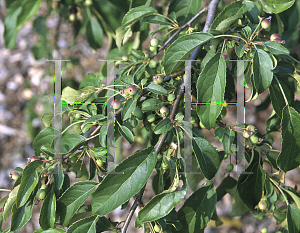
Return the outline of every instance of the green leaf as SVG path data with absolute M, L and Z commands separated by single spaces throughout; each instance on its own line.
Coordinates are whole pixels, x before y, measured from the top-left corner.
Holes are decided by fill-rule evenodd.
M 235 151 L 232 150 L 232 145 L 234 141 L 235 137 L 235 132 L 232 130 L 228 129 L 226 130 L 225 130 L 222 141 L 223 147 L 226 154 L 231 154 Z
M 295 203 L 299 210 L 300 208 L 300 198 L 296 193 L 295 195 L 296 191 L 295 192 L 294 194 L 293 192 L 288 190 L 289 189 L 284 188 L 285 193 L 286 192 L 291 196 Z
M 113 172 L 107 174 L 94 193 L 93 192 L 91 206 L 92 204 L 92 213 L 98 215 L 103 216 L 109 213 L 127 201 L 132 197 L 138 193 L 145 184 L 150 177 L 152 173 L 156 163 L 156 154 L 153 147 L 148 148 L 135 153 L 123 161 L 117 166 Z
M 142 110 L 145 111 L 153 111 L 161 109 L 162 105 L 163 107 L 163 102 L 158 99 L 154 98 L 149 99 L 145 100 L 142 104 Z
M 226 82 L 226 61 L 222 58 L 220 53 L 219 53 L 212 57 L 200 74 L 197 83 L 197 90 L 198 94 L 197 99 L 197 103 L 202 105 L 197 105 L 197 113 L 201 121 L 206 128 L 209 129 L 214 128 L 216 120 L 220 113 L 222 109 L 224 101 L 224 97 Z
M 271 52 L 272 54 L 277 55 L 283 54 L 286 55 L 290 54 L 289 50 L 285 48 L 285 47 L 278 43 L 274 41 L 268 41 L 263 44 L 266 46 L 267 50 Z
M 18 191 L 20 187 L 20 185 L 17 185 L 9 194 L 8 198 L 4 206 L 3 213 L 3 217 L 6 222 L 6 220 L 8 215 L 13 206 L 16 201 Z
M 125 27 L 130 25 L 147 16 L 151 15 L 155 15 L 155 12 L 157 15 L 157 11 L 153 7 L 145 6 L 140 6 L 132 9 L 127 12 L 122 21 L 122 27 Z
M 163 61 L 166 75 L 169 75 L 179 67 L 179 66 L 183 64 L 184 63 L 177 60 L 187 60 L 194 49 L 213 38 L 213 35 L 209 34 L 210 33 L 196 32 L 198 33 L 193 33 L 188 35 L 184 35 L 180 37 L 171 44 L 166 51 Z
M 277 14 L 282 12 L 286 10 L 292 6 L 294 4 L 295 0 L 259 0 L 260 3 L 264 11 L 270 14 Z
M 171 14 L 172 12 L 176 13 L 176 19 L 180 27 L 186 23 L 196 14 L 201 10 L 202 2 L 202 0 L 183 0 L 185 1 L 177 0 L 172 0 L 170 3 L 168 11 L 168 14 Z
M 53 179 L 54 177 L 53 188 L 54 192 L 57 197 L 59 196 L 60 190 L 62 188 L 64 181 L 64 175 L 63 170 L 61 166 L 61 165 L 58 164 L 55 168 L 53 172 Z
M 66 87 L 62 90 L 61 100 L 63 101 L 63 100 L 67 102 L 68 103 L 73 103 L 75 102 L 77 97 L 80 96 L 81 92 L 82 91 L 76 90 L 68 86 Z
M 286 172 L 293 169 L 298 167 L 300 164 L 300 130 L 299 132 L 300 126 L 300 117 L 299 113 L 295 111 L 293 107 L 287 106 L 283 108 L 283 112 L 281 126 L 281 132 L 282 138 L 281 151 L 277 159 L 277 164 L 279 168 Z
M 296 207 L 292 205 L 288 205 L 287 215 L 287 219 L 288 231 L 290 233 L 299 233 L 300 231 L 300 220 L 299 222 L 300 216 L 300 210 Z
M 67 233 L 83 233 L 81 232 L 88 233 L 95 233 L 96 231 L 96 224 L 99 218 L 100 217 L 96 215 L 94 216 L 90 216 L 92 217 L 82 219 L 78 221 L 73 224 L 67 229 Z
M 101 26 L 97 20 L 91 17 L 87 24 L 86 29 L 86 38 L 88 43 L 90 47 L 96 50 L 97 49 L 101 47 L 103 42 L 103 30 Z
M 41 228 L 37 229 L 39 230 L 34 231 L 34 233 L 65 233 L 65 231 L 63 229 L 57 228 L 52 229 L 44 230 Z
M 199 137 L 194 137 L 192 141 L 192 147 L 197 159 L 200 166 L 200 168 L 204 176 L 208 179 L 212 179 L 218 171 L 220 166 L 220 164 L 219 155 L 217 151 L 206 139 Z
M 260 160 L 252 160 L 252 161 L 248 166 L 245 171 L 248 173 L 243 173 L 239 176 L 238 180 L 237 189 L 240 197 L 250 210 L 254 210 L 254 207 L 258 204 L 261 199 L 264 186 L 264 182 L 266 178 L 266 175 L 260 164 Z
M 163 87 L 159 85 L 154 83 L 150 83 L 146 88 L 151 92 L 155 93 L 156 94 L 161 94 L 166 95 L 168 94 L 167 90 L 163 88 Z
M 39 156 L 41 151 L 40 150 L 41 147 L 44 146 L 51 146 L 53 139 L 54 141 L 55 135 L 55 134 L 59 134 L 57 133 L 59 132 L 50 127 L 48 127 L 39 132 L 39 133 L 35 138 L 33 142 L 33 147 L 35 156 Z
M 275 112 L 279 118 L 282 118 L 282 111 L 283 109 L 286 105 L 285 98 L 287 98 L 289 104 L 292 105 L 294 99 L 294 95 L 284 81 L 273 79 L 271 84 L 269 88 L 270 96 L 273 107 L 275 111 Z M 284 96 L 281 90 L 282 87 L 284 94 Z M 280 87 L 279 85 L 280 83 Z
M 19 208 L 16 207 L 16 205 L 14 205 L 12 210 L 11 227 L 10 231 L 19 231 L 30 219 L 32 215 L 32 210 L 34 203 L 35 198 L 33 198 L 26 203 L 26 204 Z
M 230 190 L 237 186 L 237 181 L 233 178 L 229 176 L 228 176 L 224 178 L 221 183 L 216 190 L 217 196 L 217 202 L 223 198 L 227 193 L 232 194 Z
M 79 88 L 80 89 L 88 86 L 99 87 L 101 86 L 100 78 L 98 77 L 93 73 L 88 73 L 82 80 L 80 83 Z
M 155 135 L 156 134 L 160 134 L 170 131 L 173 127 L 172 121 L 168 118 L 166 118 L 164 119 L 157 124 L 154 130 Z
M 182 229 L 181 229 L 180 233 L 193 232 L 203 232 L 205 228 L 210 220 L 214 212 L 217 201 L 217 195 L 215 190 L 212 184 L 207 180 L 207 185 L 203 186 L 192 194 L 185 202 L 178 212 L 178 219 L 182 225 Z
M 176 188 L 173 190 L 166 190 L 159 194 L 153 197 L 144 207 L 138 214 L 138 217 L 136 218 L 135 225 L 136 229 L 141 227 L 143 223 L 154 221 L 159 219 L 169 214 L 173 208 L 181 202 L 185 196 L 187 191 L 186 181 L 184 179 L 184 184 L 181 190 L 181 191 L 176 190 Z M 173 185 L 175 180 L 176 186 L 178 186 L 179 181 L 178 176 L 178 172 L 175 176 L 173 183 Z
M 100 132 L 99 138 L 99 142 L 102 147 L 106 148 L 106 144 L 105 141 L 106 143 L 106 138 L 107 130 L 109 126 L 109 123 L 107 123 L 101 127 Z
M 107 153 L 107 149 L 102 147 L 98 147 L 100 148 L 95 148 L 91 149 L 93 153 L 93 155 L 97 158 L 99 158 L 105 156 Z
M 127 100 L 123 108 L 121 114 L 123 122 L 124 121 L 128 119 L 129 117 L 130 119 L 131 114 L 134 110 L 136 107 L 137 102 L 132 99 L 134 98 L 131 98 Z
M 66 190 L 62 195 L 57 201 L 57 205 L 56 218 L 58 220 L 59 224 L 63 226 L 67 226 L 70 220 L 74 215 L 81 205 L 85 204 L 84 203 L 90 196 L 94 190 L 97 183 L 90 181 L 82 181 L 76 183 Z
M 295 70 L 294 66 L 289 62 L 283 61 L 278 61 L 277 66 L 272 71 L 278 76 L 286 76 L 288 74 L 294 74 L 294 70 Z
M 45 127 L 51 127 L 51 124 L 54 118 L 54 112 L 48 112 L 44 114 L 43 114 L 41 118 L 41 121 L 44 123 Z
M 253 62 L 254 85 L 258 93 L 259 94 L 260 94 L 266 90 L 271 84 L 273 78 L 273 74 L 271 70 L 273 69 L 273 65 L 272 60 L 268 54 L 268 53 L 260 49 L 258 49 L 255 53 L 254 55 Z
M 134 80 L 133 76 L 129 75 L 124 75 L 120 77 L 120 81 L 121 81 L 126 84 L 130 85 L 134 84 Z
M 255 3 L 249 1 L 245 1 L 245 3 L 247 7 L 248 11 L 247 9 L 246 15 L 253 23 L 258 24 L 259 22 L 259 18 L 257 17 L 261 15 L 260 14 L 259 10 L 255 4 Z
M 27 21 L 33 16 L 35 15 L 40 6 L 41 2 L 41 0 L 33 1 L 35 0 L 20 0 L 13 2 L 9 7 L 6 16 L 4 24 L 5 29 L 4 31 L 4 35 L 5 45 L 7 49 L 11 49 L 15 47 L 16 40 L 17 34 L 20 29 L 25 23 Z
M 116 44 L 119 49 L 121 49 L 122 43 L 126 43 L 125 42 L 127 38 L 128 37 L 132 36 L 132 33 L 130 25 L 129 27 L 122 27 L 122 26 L 116 29 Z
M 238 57 L 241 58 L 244 54 L 244 52 L 247 46 L 247 44 L 245 44 L 242 40 L 238 46 L 235 46 L 235 51 Z
M 56 203 L 56 198 L 54 193 L 52 189 L 47 195 L 43 203 L 40 214 L 39 221 L 40 226 L 45 230 L 50 228 L 54 228 L 55 219 Z
M 81 126 L 81 130 L 82 129 L 88 124 L 94 124 L 98 121 L 102 121 L 102 120 L 106 119 L 106 117 L 100 114 L 99 114 L 92 116 L 87 119 Z M 102 123 L 99 123 L 100 125 L 105 122 L 100 122 Z
M 24 205 L 28 199 L 32 192 L 35 188 L 38 183 L 39 179 L 38 173 L 38 169 L 43 163 L 43 162 L 39 160 L 35 160 L 26 166 L 24 170 L 22 175 L 21 184 L 17 195 L 16 206 L 18 208 Z
M 134 136 L 132 132 L 125 126 L 120 125 L 119 127 L 119 131 L 122 136 L 131 144 L 134 142 Z
M 62 153 L 67 153 L 71 151 L 73 149 L 80 143 L 81 143 L 86 140 L 86 138 L 80 135 L 76 134 L 67 134 L 62 137 L 61 146 L 62 144 Z
M 247 12 L 248 9 L 246 4 L 242 1 L 236 1 L 238 2 L 234 2 L 226 6 L 222 11 L 222 12 L 217 15 L 212 24 L 210 28 L 210 30 L 216 30 L 222 32 L 222 33 L 229 29 L 232 23 L 234 23 L 237 19 L 242 18 L 245 12 Z

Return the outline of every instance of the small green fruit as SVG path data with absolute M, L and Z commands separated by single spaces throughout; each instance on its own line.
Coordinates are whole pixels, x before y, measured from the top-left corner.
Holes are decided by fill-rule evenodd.
M 119 109 L 121 107 L 121 103 L 120 100 L 116 99 L 112 102 L 112 107 L 115 109 Z
M 243 134 L 244 138 L 248 138 L 254 134 L 250 131 L 247 130 L 243 132 Z
M 155 121 L 155 117 L 156 118 L 154 114 L 151 114 L 147 116 L 148 123 L 149 121 L 150 123 Z
M 129 86 L 127 89 L 128 94 L 130 95 L 134 95 L 135 94 L 137 90 L 135 86 Z
M 124 97 L 125 97 L 129 94 L 128 93 L 126 88 L 122 90 L 120 90 L 120 94 Z
M 79 170 L 76 174 L 76 178 L 81 178 L 83 174 L 81 170 Z
M 261 200 L 258 205 L 258 208 L 263 211 L 267 209 L 267 203 L 265 201 Z
M 159 225 L 155 224 L 154 228 L 155 232 L 160 232 L 161 231 L 161 227 Z
M 159 84 L 163 83 L 163 79 L 161 75 L 157 75 L 153 77 L 153 81 L 154 83 Z
M 75 117 L 76 119 L 80 119 L 81 118 L 81 114 L 77 113 L 76 112 Z
M 152 59 L 149 63 L 149 67 L 154 69 L 155 68 L 157 67 L 157 62 L 153 60 Z
M 75 14 L 70 14 L 69 16 L 69 20 L 72 22 L 76 19 Z
M 175 94 L 172 93 L 168 95 L 168 101 L 173 101 L 175 98 Z
M 132 114 L 136 117 L 138 118 L 136 119 L 142 120 L 143 118 L 143 113 L 140 107 L 136 107 Z
M 151 38 L 150 45 L 153 47 L 157 47 L 159 42 L 157 38 L 153 38 L 152 40 Z
M 14 180 L 17 180 L 19 177 L 18 173 L 12 173 L 11 175 L 10 173 L 10 178 Z
M 44 191 L 47 187 L 47 185 L 46 184 L 42 184 L 41 188 L 39 189 L 44 189 Z
M 165 162 L 162 162 L 161 166 L 163 170 L 167 170 L 169 168 L 169 164 Z
M 148 51 L 145 51 L 144 54 L 145 54 L 145 58 L 149 58 L 149 56 L 150 56 Z
M 169 115 L 169 109 L 164 106 L 160 109 L 160 113 L 161 113 L 163 117 L 165 117 Z
M 259 140 L 259 137 L 255 135 L 252 135 L 250 138 L 251 143 L 253 144 L 257 144 Z
M 157 47 L 150 46 L 150 50 L 155 56 L 157 53 Z
M 275 39 L 279 39 L 280 40 L 281 39 L 281 35 L 275 33 L 271 35 L 270 39 L 271 41 L 275 41 Z
M 264 19 L 261 23 L 262 28 L 267 29 L 269 29 L 271 24 L 271 20 L 269 19 Z
M 175 120 L 180 121 L 184 119 L 184 115 L 182 113 L 178 113 L 177 115 L 176 113 Z
M 99 167 L 102 167 L 104 163 L 103 162 L 101 159 L 96 159 L 96 162 Z
M 229 172 L 233 171 L 234 167 L 234 165 L 232 164 L 228 164 L 227 167 L 227 171 Z
M 260 232 L 261 230 L 261 233 L 268 233 L 268 228 L 266 227 L 262 227 L 264 228 L 261 228 Z
M 38 198 L 42 200 L 44 199 L 46 195 L 46 191 L 44 189 L 40 189 L 37 193 Z
M 246 131 L 247 130 L 254 133 L 256 129 L 255 126 L 251 125 L 249 125 L 246 127 Z
M 128 57 L 125 55 L 123 55 L 122 58 L 122 60 L 126 62 L 127 60 L 128 62 Z

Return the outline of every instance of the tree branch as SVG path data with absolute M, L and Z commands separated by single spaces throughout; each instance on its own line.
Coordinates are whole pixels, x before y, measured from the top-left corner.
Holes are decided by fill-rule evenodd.
M 142 197 L 146 186 L 146 184 L 141 190 L 139 194 L 137 195 L 135 200 L 128 214 L 123 227 L 121 233 L 126 233 L 128 227 L 131 220 L 136 209 L 141 202 Z
M 196 15 L 185 24 L 183 26 L 179 27 L 179 28 L 167 41 L 159 48 L 158 52 L 159 52 L 165 48 L 175 36 L 176 36 L 184 29 L 189 26 L 189 28 L 191 24 L 203 13 L 208 10 L 208 8 L 206 5 L 204 8 L 199 11 Z

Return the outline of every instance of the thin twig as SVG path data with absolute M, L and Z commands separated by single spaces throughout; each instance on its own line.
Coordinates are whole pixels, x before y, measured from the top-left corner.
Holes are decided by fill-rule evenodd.
M 159 48 L 158 52 L 159 52 L 165 48 L 173 38 L 179 34 L 182 30 L 189 26 L 203 13 L 208 10 L 208 7 L 206 6 L 198 12 L 194 17 L 185 24 L 183 26 L 179 27 L 179 28 L 167 41 Z
M 139 194 L 137 195 L 135 200 L 128 214 L 123 227 L 121 233 L 126 233 L 126 231 L 132 218 L 135 211 L 138 206 L 141 202 L 142 197 L 146 186 L 145 184 L 144 186 L 141 190 Z

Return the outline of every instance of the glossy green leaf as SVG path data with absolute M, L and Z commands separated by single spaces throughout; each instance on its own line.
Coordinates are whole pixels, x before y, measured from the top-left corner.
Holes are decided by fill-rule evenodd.
M 245 171 L 246 173 L 241 173 L 238 179 L 237 189 L 240 197 L 250 210 L 254 210 L 254 207 L 258 204 L 261 199 L 264 186 L 264 182 L 266 178 L 266 176 L 265 172 L 262 168 L 259 160 L 252 160 L 252 161 L 248 166 Z
M 173 127 L 172 121 L 168 118 L 166 118 L 164 119 L 158 123 L 154 129 L 154 133 L 156 134 L 160 134 L 170 131 Z
M 99 141 L 100 145 L 105 148 L 106 146 L 106 141 L 107 129 L 109 125 L 109 123 L 106 123 L 106 124 L 102 126 L 100 130 Z
M 235 138 L 236 138 L 235 136 L 235 132 L 232 130 L 229 129 L 225 130 L 222 141 L 223 147 L 226 154 L 232 154 L 234 152 L 232 146 L 233 143 Z
M 290 62 L 284 61 L 278 61 L 277 65 L 274 70 L 271 70 L 278 76 L 286 76 L 288 74 L 294 74 L 294 70 L 295 70 L 294 66 Z
M 282 118 L 282 112 L 283 108 L 286 106 L 285 97 L 288 101 L 289 105 L 292 105 L 294 98 L 294 93 L 291 91 L 289 86 L 287 86 L 286 82 L 280 80 L 276 80 L 276 78 L 274 78 L 269 88 L 270 96 L 273 107 L 275 111 L 275 112 L 279 118 Z M 284 96 L 281 90 L 282 87 L 284 94 Z
M 120 125 L 118 129 L 119 129 L 120 134 L 131 144 L 134 142 L 134 136 L 132 132 L 125 126 Z
M 201 187 L 190 196 L 185 202 L 178 212 L 178 219 L 182 225 L 182 229 L 178 232 L 182 233 L 191 232 L 204 232 L 204 230 L 211 218 L 214 212 L 217 201 L 217 195 L 212 183 L 211 185 L 208 180 L 208 184 Z
M 78 134 L 65 134 L 62 138 L 61 145 L 62 143 L 62 153 L 67 153 L 71 151 L 73 149 L 80 143 L 81 143 L 87 139 L 85 137 Z
M 100 87 L 101 84 L 100 79 L 101 78 L 97 77 L 94 73 L 88 73 L 82 80 L 80 83 L 79 88 L 80 89 L 88 86 L 99 87 Z
M 40 152 L 40 148 L 44 145 L 52 146 L 51 145 L 53 140 L 55 136 L 55 133 L 59 134 L 57 133 L 59 132 L 50 127 L 48 127 L 39 132 L 39 133 L 35 138 L 33 142 L 33 147 L 35 155 L 35 156 L 39 156 L 41 151 Z
M 238 46 L 235 46 L 235 51 L 238 57 L 241 58 L 244 54 L 244 52 L 247 46 L 247 44 L 242 41 Z
M 220 113 L 222 109 L 224 101 L 224 97 L 226 82 L 226 65 L 225 61 L 221 56 L 221 54 L 216 54 L 206 65 L 200 74 L 197 83 L 197 90 L 198 94 L 197 99 L 197 113 L 201 121 L 206 128 L 209 129 L 214 128 L 216 120 Z
M 213 35 L 209 34 L 210 33 L 196 32 L 198 33 L 194 33 L 187 35 L 185 35 L 180 37 L 171 44 L 166 51 L 163 62 L 164 62 L 164 66 L 166 75 L 170 74 L 174 71 L 181 65 L 184 63 L 177 60 L 187 60 L 191 54 L 194 49 L 213 38 Z
M 125 27 L 122 26 L 116 29 L 116 44 L 119 49 L 121 49 L 122 43 L 125 43 L 126 39 L 131 36 L 132 36 L 131 26 Z
M 123 122 L 124 121 L 128 119 L 129 117 L 130 119 L 131 114 L 134 110 L 136 106 L 137 102 L 132 99 L 134 98 L 131 98 L 127 100 L 123 108 L 121 114 Z
M 225 195 L 225 194 L 230 193 L 230 190 L 237 186 L 237 180 L 236 180 L 230 176 L 228 176 L 224 178 L 221 183 L 217 188 L 216 190 L 217 196 L 217 201 L 221 200 Z
M 295 203 L 299 210 L 300 208 L 300 198 L 296 193 L 295 195 L 296 191 L 295 192 L 295 193 L 291 191 L 289 191 L 289 190 L 285 188 L 284 191 L 288 193 L 291 197 Z
M 26 166 L 24 170 L 22 175 L 21 184 L 17 195 L 16 206 L 18 208 L 24 205 L 28 199 L 32 192 L 35 188 L 39 180 L 38 172 L 38 168 L 43 164 L 43 162 L 39 160 L 35 160 Z
M 85 125 L 90 124 L 95 124 L 95 122 L 99 121 L 103 121 L 99 123 L 100 125 L 104 124 L 104 121 L 102 120 L 106 119 L 106 117 L 100 114 L 98 114 L 93 116 L 92 116 L 87 119 L 81 126 L 81 129 L 83 129 Z
M 12 210 L 11 227 L 11 231 L 19 231 L 30 219 L 32 215 L 32 210 L 34 203 L 35 198 L 31 198 L 26 204 L 21 207 L 17 208 L 15 203 Z
M 260 14 L 259 10 L 255 4 L 255 3 L 249 1 L 245 1 L 245 3 L 247 7 L 248 11 L 247 9 L 246 15 L 253 23 L 258 24 L 259 22 L 259 18 L 257 17 L 261 15 Z
M 43 114 L 41 118 L 41 121 L 44 123 L 45 127 L 51 127 L 51 124 L 54 118 L 54 112 L 48 112 L 44 114 Z
M 134 80 L 133 76 L 129 75 L 124 75 L 120 77 L 120 81 L 121 81 L 126 84 L 130 85 L 134 84 Z
M 193 150 L 200 166 L 200 168 L 204 176 L 209 180 L 213 178 L 218 171 L 220 166 L 219 154 L 218 153 L 216 149 L 205 139 L 200 137 L 195 137 L 197 138 L 193 138 L 192 143 Z
M 80 96 L 81 92 L 82 91 L 76 90 L 74 89 L 68 86 L 66 87 L 62 90 L 61 100 L 63 100 L 67 102 L 67 103 L 71 103 L 75 102 L 77 97 Z
M 145 17 L 151 15 L 155 15 L 153 14 L 157 13 L 156 9 L 152 7 L 146 6 L 140 6 L 132 9 L 127 12 L 122 21 L 122 27 L 125 27 L 132 24 Z
M 150 177 L 152 173 L 156 163 L 156 154 L 153 147 L 148 148 L 135 153 L 126 159 L 121 162 L 111 173 L 107 174 L 96 190 L 92 196 L 92 213 L 98 215 L 103 216 L 109 213 L 127 201 L 132 197 L 138 193 L 145 184 Z
M 56 198 L 54 192 L 51 190 L 47 195 L 43 203 L 40 213 L 39 222 L 40 226 L 44 229 L 54 228 L 55 219 L 56 203 Z
M 87 24 L 86 29 L 86 38 L 88 43 L 90 47 L 96 50 L 97 49 L 101 47 L 103 43 L 103 30 L 101 26 L 97 20 L 95 18 L 91 17 Z
M 210 28 L 212 30 L 216 30 L 222 32 L 222 33 L 229 29 L 229 28 L 233 22 L 234 22 L 238 19 L 243 17 L 244 13 L 247 12 L 248 9 L 246 4 L 242 1 L 236 1 L 226 6 L 222 11 L 222 12 L 217 15 L 214 20 Z
M 273 54 L 276 55 L 285 54 L 283 55 L 288 55 L 290 53 L 288 49 L 285 48 L 285 47 L 278 43 L 274 41 L 266 41 L 268 42 L 264 42 L 264 44 L 268 50 L 269 51 Z
M 82 219 L 74 223 L 67 229 L 67 233 L 83 233 L 81 232 L 88 233 L 95 233 L 96 231 L 96 224 L 99 218 L 99 216 L 95 215 L 94 216 L 90 216 L 92 217 Z
M 180 26 L 181 26 L 186 23 L 196 14 L 201 10 L 202 2 L 202 0 L 183 0 L 185 1 L 177 0 L 172 0 L 170 3 L 168 11 L 168 14 L 171 14 L 173 11 L 176 15 L 176 19 L 179 25 Z
M 184 179 L 184 184 L 181 190 L 180 191 L 176 190 L 175 186 L 173 190 L 166 190 L 159 194 L 154 196 L 144 207 L 138 214 L 138 217 L 136 218 L 135 225 L 136 229 L 141 227 L 143 223 L 154 221 L 159 219 L 169 214 L 173 208 L 179 204 L 182 201 L 186 194 L 187 190 L 186 182 Z M 175 182 L 176 183 L 178 184 L 176 185 L 177 187 L 179 182 L 178 175 L 179 174 L 176 174 L 172 185 L 171 184 L 171 188 Z
M 288 231 L 290 233 L 299 233 L 300 231 L 300 220 L 299 222 L 300 216 L 300 209 L 292 205 L 288 205 L 287 215 L 287 219 Z
M 17 0 L 19 1 L 14 1 L 9 7 L 6 16 L 4 24 L 5 29 L 4 32 L 4 37 L 5 45 L 7 49 L 11 49 L 15 47 L 17 34 L 20 29 L 25 23 L 27 21 L 33 16 L 35 15 L 40 6 L 41 2 L 41 0 Z
M 5 203 L 3 211 L 3 217 L 6 222 L 6 220 L 8 215 L 16 201 L 18 191 L 20 187 L 20 184 L 16 186 L 9 194 L 7 201 Z
M 151 92 L 155 93 L 156 94 L 161 94 L 166 95 L 168 94 L 167 90 L 163 88 L 163 87 L 159 85 L 154 83 L 150 83 L 146 88 Z
M 283 110 L 282 120 L 281 125 L 281 133 L 282 137 L 281 152 L 277 159 L 277 164 L 279 168 L 286 172 L 293 169 L 298 167 L 300 164 L 300 116 L 298 112 L 293 108 L 289 106 L 285 106 Z
M 266 90 L 271 84 L 273 77 L 273 72 L 271 71 L 273 68 L 273 64 L 272 60 L 268 54 L 268 53 L 260 49 L 259 49 L 254 53 L 253 64 L 254 84 L 258 94 L 260 94 Z
M 56 218 L 58 220 L 59 224 L 63 226 L 67 226 L 70 220 L 74 215 L 80 206 L 84 204 L 84 203 L 91 195 L 94 190 L 97 183 L 90 181 L 82 181 L 76 183 L 66 190 L 62 195 L 57 201 L 57 205 Z
M 154 98 L 150 98 L 152 99 L 145 100 L 142 104 L 142 110 L 145 111 L 151 111 L 158 110 L 163 106 L 163 102 L 158 99 Z
M 295 0 L 259 0 L 260 3 L 264 11 L 270 14 L 277 14 L 286 10 L 292 6 L 294 4 Z

